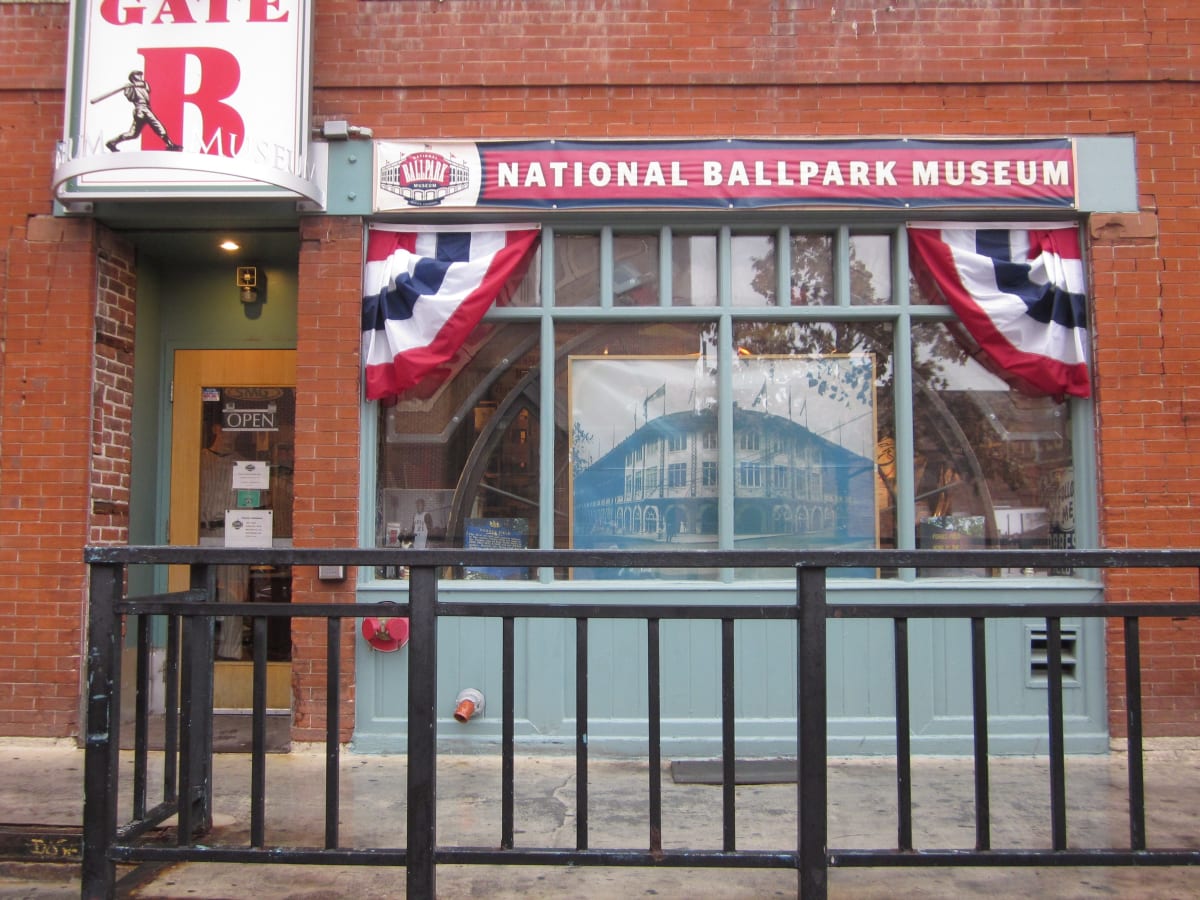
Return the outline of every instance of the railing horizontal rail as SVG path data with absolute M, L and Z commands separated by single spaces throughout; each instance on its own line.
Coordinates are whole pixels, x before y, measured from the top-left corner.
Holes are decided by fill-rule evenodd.
M 1131 616 L 1142 618 L 1200 616 L 1200 603 L 1059 602 L 1055 603 L 973 603 L 953 602 L 916 604 L 905 601 L 888 604 L 830 601 L 828 618 L 889 619 L 901 616 L 911 619 L 936 618 L 1124 617 Z M 678 619 L 717 619 L 794 620 L 799 616 L 796 607 L 781 604 L 753 605 L 684 605 L 686 601 L 657 604 L 531 603 L 448 601 L 435 604 L 438 616 L 539 618 Z M 371 603 L 318 604 L 283 604 L 267 602 L 248 602 L 237 605 L 240 616 L 312 618 L 406 615 L 410 604 L 383 601 Z M 220 615 L 229 612 L 211 604 L 134 598 L 118 603 L 114 609 L 121 614 L 163 615 Z
M 500 550 L 443 548 L 419 550 L 383 548 L 309 549 L 285 548 L 260 549 L 177 546 L 89 546 L 83 551 L 86 563 L 147 564 L 239 564 L 320 565 L 469 567 L 514 566 L 526 568 L 653 566 L 659 568 L 793 568 L 800 566 L 819 568 L 1084 568 L 1165 568 L 1200 567 L 1200 550 L 776 550 Z
M 1200 849 L 1146 846 L 1139 621 L 1152 618 L 1200 619 L 1200 602 L 1029 601 L 1026 580 L 966 578 L 950 602 L 888 600 L 886 588 L 864 603 L 829 588 L 828 569 L 1073 569 L 1099 585 L 1098 573 L 1116 569 L 1187 569 L 1200 570 L 1200 550 L 726 551 L 423 550 L 164 547 L 88 547 L 84 557 L 92 567 L 84 850 L 84 897 L 113 897 L 116 863 L 207 862 L 407 867 L 407 896 L 432 898 L 438 864 L 566 866 L 708 867 L 794 869 L 805 900 L 825 897 L 829 867 L 992 866 L 1198 866 Z M 216 565 L 406 566 L 410 580 L 386 585 L 374 603 L 238 603 L 237 615 L 253 621 L 255 734 L 251 794 L 264 793 L 264 722 L 267 619 L 325 619 L 325 829 L 323 846 L 265 846 L 262 797 L 252 797 L 249 846 L 196 843 L 211 827 L 213 620 L 229 608 L 212 601 Z M 841 850 L 827 847 L 826 623 L 831 619 L 878 619 L 892 622 L 896 696 L 897 848 Z M 339 744 L 343 624 L 367 616 L 409 616 L 406 846 L 375 848 L 339 847 Z M 436 825 L 437 711 L 437 622 L 450 617 L 502 619 L 502 823 L 497 846 L 438 846 Z M 970 619 L 976 815 L 974 849 L 914 849 L 909 730 L 909 621 L 919 619 Z M 1064 754 L 1062 619 L 1121 618 L 1124 625 L 1130 846 L 1109 848 L 1068 847 Z M 513 807 L 514 621 L 521 618 L 575 620 L 576 821 L 574 847 L 514 847 Z M 795 849 L 736 850 L 734 622 L 792 621 L 796 636 L 797 838 Z M 1044 849 L 993 848 L 989 802 L 985 620 L 1019 618 L 1045 620 L 1051 846 Z M 708 620 L 721 622 L 720 673 L 722 805 L 720 849 L 662 848 L 660 622 L 671 620 Z M 588 710 L 588 626 L 591 619 L 645 620 L 646 712 L 650 749 L 648 847 L 589 847 Z M 526 568 L 793 569 L 796 577 L 793 603 L 737 603 L 718 593 L 711 604 L 690 596 L 650 603 L 604 602 L 610 591 L 652 596 L 656 582 L 565 581 L 490 583 L 488 599 L 472 599 L 473 585 L 456 581 L 454 599 L 439 598 L 440 576 L 449 567 L 515 567 Z M 165 801 L 146 810 L 146 730 L 150 617 L 167 618 Z M 117 785 L 121 640 L 125 619 L 137 620 L 135 821 L 117 826 Z M 187 565 L 192 572 L 190 590 L 136 597 L 123 596 L 126 567 L 138 565 Z M 171 811 L 178 814 L 177 847 L 138 839 Z M 1016 582 L 1015 602 L 997 599 Z M 1052 591 L 1054 580 L 1048 575 L 1033 584 Z
M 1118 849 L 1072 849 L 1056 851 L 1036 850 L 915 850 L 904 854 L 891 850 L 876 851 L 852 849 L 830 851 L 829 862 L 830 867 L 876 867 L 895 868 L 964 866 L 981 867 L 1008 867 L 1012 866 L 1039 867 L 1057 866 L 1072 867 L 1136 866 L 1197 866 L 1198 851 L 1193 849 L 1130 851 Z

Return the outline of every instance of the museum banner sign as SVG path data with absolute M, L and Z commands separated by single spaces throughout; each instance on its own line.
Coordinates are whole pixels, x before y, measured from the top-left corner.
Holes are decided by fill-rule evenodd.
M 922 208 L 993 207 L 1071 209 L 1076 205 L 1076 163 L 1071 139 L 1007 141 L 908 139 L 786 141 L 762 140 L 650 141 L 538 141 L 375 143 L 375 212 L 495 207 L 561 209 L 623 206 L 737 208 L 792 206 Z
M 323 207 L 324 145 L 310 143 L 311 59 L 311 3 L 307 0 L 74 0 L 71 12 L 72 49 L 70 54 L 64 138 L 58 147 L 54 183 L 56 198 L 65 204 L 102 198 L 201 197 L 291 197 Z

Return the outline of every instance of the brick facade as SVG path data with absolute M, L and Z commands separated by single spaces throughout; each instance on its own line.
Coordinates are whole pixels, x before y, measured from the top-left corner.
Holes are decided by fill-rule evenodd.
M 314 121 L 344 118 L 382 138 L 992 137 L 1131 135 L 1136 139 L 1141 215 L 1095 217 L 1088 223 L 1102 540 L 1108 548 L 1200 547 L 1192 441 L 1200 439 L 1200 319 L 1194 307 L 1200 276 L 1196 81 L 1200 71 L 1200 12 L 1188 1 L 1011 3 L 1006 0 L 911 0 L 738 4 L 723 0 L 634 0 L 598 6 L 546 0 L 501 3 L 316 0 Z M 120 428 L 127 421 L 131 300 L 127 252 L 86 221 L 51 219 L 52 147 L 61 134 L 68 33 L 66 4 L 0 4 L 0 126 L 6 174 L 0 178 L 0 291 L 3 297 L 0 393 L 0 734 L 78 735 L 80 627 L 85 594 L 80 548 L 87 541 L 121 540 L 131 452 Z M 315 218 L 304 223 L 300 267 L 296 546 L 350 545 L 356 540 L 359 442 L 357 366 L 360 221 Z M 1159 735 L 1200 735 L 1200 640 L 1191 625 L 1160 623 L 1146 629 L 1146 732 Z M 1118 573 L 1108 581 L 1113 599 L 1195 599 L 1197 576 Z M 322 639 L 298 628 L 297 735 L 313 740 L 323 728 L 323 701 L 309 694 L 304 648 Z M 1120 632 L 1109 635 L 1110 703 L 1113 733 L 1123 731 Z M 353 584 L 327 585 L 300 571 L 296 597 L 351 599 Z M 343 658 L 353 658 L 349 626 Z

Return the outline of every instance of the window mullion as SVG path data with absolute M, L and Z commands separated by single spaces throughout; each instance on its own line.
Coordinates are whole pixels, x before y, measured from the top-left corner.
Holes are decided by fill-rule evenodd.
M 659 302 L 662 307 L 672 307 L 674 290 L 673 283 L 673 257 L 672 230 L 669 226 L 665 226 L 660 229 L 659 240 Z
M 834 243 L 834 270 L 837 274 L 834 280 L 834 293 L 835 305 L 839 307 L 849 307 L 851 302 L 850 255 L 850 235 L 848 226 L 840 226 L 837 230 Z
M 915 449 L 913 396 L 912 318 L 910 314 L 909 282 L 907 275 L 909 268 L 906 239 L 901 226 L 893 242 L 893 298 L 900 307 L 894 330 L 893 361 L 894 369 L 893 388 L 895 435 L 896 540 L 898 549 L 912 549 L 916 547 L 915 494 Z M 915 569 L 903 569 L 899 574 L 903 580 L 915 579 Z

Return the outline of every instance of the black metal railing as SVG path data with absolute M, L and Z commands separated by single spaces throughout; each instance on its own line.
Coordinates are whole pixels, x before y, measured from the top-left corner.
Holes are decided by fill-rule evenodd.
M 117 864 L 175 861 L 404 866 L 409 897 L 434 897 L 438 864 L 773 868 L 796 870 L 801 897 L 825 898 L 830 868 L 864 866 L 1103 866 L 1200 864 L 1200 849 L 1147 847 L 1142 759 L 1140 622 L 1150 618 L 1200 618 L 1200 602 L 1050 603 L 827 603 L 826 572 L 840 568 L 1200 569 L 1200 551 L 720 551 L 240 550 L 178 547 L 91 547 L 84 553 L 91 570 L 87 660 L 87 708 L 82 896 L 114 897 Z M 213 650 L 215 565 L 244 563 L 299 566 L 408 566 L 408 603 L 244 603 L 237 612 L 253 621 L 253 679 L 250 838 L 244 847 L 198 842 L 212 827 Z M 881 619 L 893 622 L 896 704 L 897 836 L 895 848 L 838 850 L 827 843 L 826 622 L 838 618 Z M 401 848 L 345 848 L 339 844 L 339 792 L 341 636 L 346 619 L 384 615 L 409 616 L 406 842 Z M 502 619 L 501 822 L 494 847 L 439 847 L 436 833 L 437 689 L 437 622 L 443 617 L 489 617 Z M 974 736 L 975 839 L 973 848 L 914 849 L 909 708 L 908 624 L 911 619 L 961 619 L 970 621 Z M 1064 617 L 1120 619 L 1123 623 L 1128 764 L 1129 846 L 1082 849 L 1067 846 L 1061 621 Z M 796 629 L 798 821 L 796 845 L 772 850 L 738 850 L 735 791 L 734 622 L 741 620 L 793 621 Z M 576 631 L 576 833 L 574 848 L 517 846 L 514 822 L 514 745 L 515 621 L 528 618 L 574 619 Z M 1043 849 L 996 848 L 991 838 L 985 621 L 1016 618 L 1044 618 L 1047 634 L 1051 846 Z M 722 838 L 720 849 L 668 849 L 662 843 L 660 623 L 681 618 L 721 622 Z M 277 847 L 264 844 L 267 620 L 280 617 L 326 621 L 326 760 L 324 834 L 320 845 Z M 602 619 L 645 620 L 649 749 L 649 811 L 645 846 L 611 849 L 591 848 L 588 787 L 588 623 Z M 550 568 L 655 567 L 679 569 L 794 568 L 796 575 L 795 603 L 788 605 L 538 603 L 536 583 L 521 602 L 444 602 L 439 599 L 440 572 L 462 566 Z M 162 800 L 149 808 L 148 748 L 151 624 L 159 616 L 167 622 Z M 131 622 L 137 635 L 131 817 L 119 824 L 120 694 L 123 632 Z M 189 591 L 130 598 L 123 591 L 130 565 L 188 564 L 193 575 Z M 170 816 L 178 816 L 173 846 L 143 838 Z

